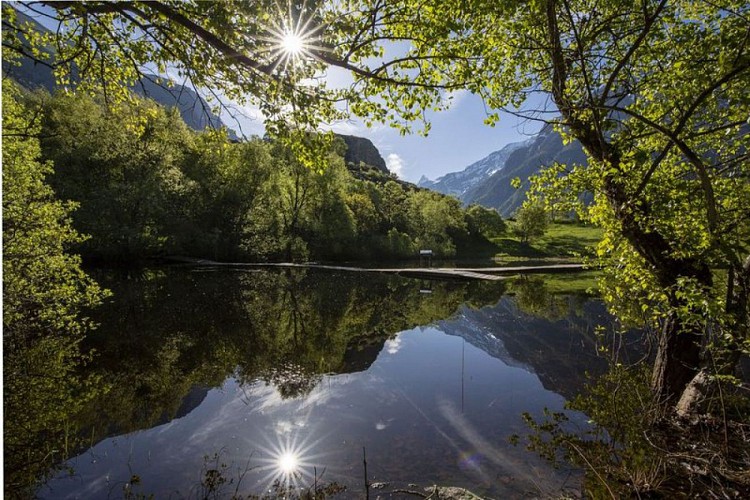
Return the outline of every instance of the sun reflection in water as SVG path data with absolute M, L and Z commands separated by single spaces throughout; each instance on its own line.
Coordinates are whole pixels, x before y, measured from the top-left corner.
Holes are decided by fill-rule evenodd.
M 297 469 L 299 465 L 299 459 L 294 453 L 290 452 L 286 452 L 278 458 L 278 467 L 281 472 L 288 475 L 294 473 Z
M 291 491 L 308 488 L 316 482 L 316 473 L 319 480 L 321 471 L 325 470 L 326 461 L 325 454 L 315 453 L 314 449 L 321 443 L 321 437 L 312 432 L 304 438 L 296 433 L 281 435 L 277 434 L 275 438 L 270 438 L 267 445 L 260 448 L 259 484 L 267 491 L 276 485 L 280 485 Z

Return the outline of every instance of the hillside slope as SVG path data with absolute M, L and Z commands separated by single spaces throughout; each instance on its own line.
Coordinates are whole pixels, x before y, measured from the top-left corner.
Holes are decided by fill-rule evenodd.
M 512 215 L 524 201 L 529 187 L 529 177 L 539 172 L 542 167 L 549 166 L 556 162 L 570 165 L 577 164 L 586 164 L 586 156 L 579 142 L 575 141 L 565 145 L 560 134 L 553 130 L 552 126 L 546 125 L 534 139 L 525 143 L 523 147 L 518 148 L 513 151 L 505 162 L 505 167 L 463 194 L 460 198 L 466 205 L 476 203 L 491 208 L 495 208 L 505 217 Z M 520 189 L 512 188 L 511 181 L 516 177 L 520 178 L 522 182 Z

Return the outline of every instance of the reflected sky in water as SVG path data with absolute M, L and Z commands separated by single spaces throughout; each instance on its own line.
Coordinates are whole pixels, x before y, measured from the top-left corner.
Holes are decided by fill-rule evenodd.
M 393 334 L 379 344 L 362 349 L 375 349 L 374 361 L 347 364 L 359 367 L 346 373 L 318 374 L 308 388 L 291 396 L 278 388 L 272 377 L 254 377 L 243 383 L 231 375 L 218 387 L 202 391 L 185 414 L 152 428 L 106 438 L 70 461 L 74 474 L 62 473 L 37 491 L 41 498 L 109 498 L 122 496 L 124 489 L 161 498 L 201 497 L 208 471 L 217 470 L 231 483 L 222 485 L 225 496 L 232 495 L 239 479 L 241 494 L 267 492 L 276 479 L 304 488 L 318 482 L 336 482 L 348 487 L 343 498 L 363 497 L 363 447 L 366 451 L 368 479 L 372 482 L 389 482 L 392 489 L 414 483 L 423 488 L 435 484 L 467 487 L 480 494 L 498 497 L 549 496 L 563 488 L 574 489 L 577 473 L 552 468 L 521 447 L 509 445 L 510 435 L 528 433 L 520 414 L 541 415 L 544 408 L 561 411 L 565 399 L 555 391 L 547 390 L 534 371 L 545 363 L 563 365 L 556 356 L 579 357 L 574 363 L 585 361 L 583 353 L 596 349 L 585 340 L 587 322 L 596 323 L 603 317 L 602 305 L 591 302 L 576 303 L 579 311 L 561 318 L 535 319 L 518 310 L 513 299 L 507 297 L 481 308 L 462 306 L 448 318 Z M 542 345 L 569 345 L 571 353 L 550 352 L 547 359 L 538 346 L 531 345 L 527 353 L 513 343 L 524 342 L 523 337 L 546 339 Z M 585 427 L 586 417 L 574 414 L 570 425 Z M 582 373 L 587 366 L 574 368 Z
M 519 415 L 526 410 L 538 414 L 545 406 L 559 411 L 564 398 L 543 388 L 537 376 L 520 367 L 510 367 L 459 338 L 446 335 L 433 327 L 406 330 L 388 343 L 377 360 L 366 372 L 327 376 L 305 397 L 284 400 L 273 386 L 260 382 L 242 387 L 231 378 L 221 388 L 210 391 L 203 402 L 188 415 L 156 428 L 106 440 L 71 461 L 76 475 L 51 481 L 40 493 L 47 498 L 102 498 L 119 493 L 134 473 L 142 480 L 138 490 L 162 497 L 178 492 L 184 496 L 198 491 L 206 453 L 219 452 L 223 462 L 232 464 L 229 472 L 239 474 L 250 469 L 242 482 L 253 492 L 267 491 L 274 479 L 296 472 L 295 481 L 304 486 L 310 486 L 315 467 L 325 480 L 347 484 L 351 493 L 362 488 L 362 447 L 366 448 L 370 481 L 430 484 L 434 482 L 464 486 L 490 493 L 499 489 L 519 493 L 542 493 L 558 490 L 567 475 L 552 477 L 548 467 L 523 450 L 507 445 L 510 434 L 526 432 Z

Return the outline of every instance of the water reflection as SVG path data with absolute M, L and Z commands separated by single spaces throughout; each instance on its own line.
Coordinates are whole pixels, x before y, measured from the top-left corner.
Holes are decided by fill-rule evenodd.
M 268 491 L 275 484 L 281 484 L 293 489 L 299 489 L 312 484 L 315 479 L 315 465 L 326 458 L 325 457 L 311 454 L 317 443 L 302 439 L 300 434 L 291 435 L 286 433 L 280 433 L 275 436 L 275 441 L 260 449 L 258 461 L 259 467 L 257 473 L 261 476 L 257 483 L 261 486 L 260 491 Z
M 507 445 L 507 437 L 525 430 L 521 412 L 541 414 L 543 407 L 561 408 L 567 391 L 573 391 L 595 355 L 594 324 L 609 322 L 601 304 L 574 297 L 554 297 L 559 305 L 553 318 L 541 318 L 520 310 L 521 301 L 507 296 L 504 283 L 431 283 L 431 294 L 421 293 L 424 283 L 395 277 L 313 273 L 164 270 L 123 277 L 103 276 L 117 298 L 99 313 L 102 328 L 89 342 L 100 353 L 91 367 L 111 389 L 80 412 L 74 426 L 94 444 L 69 463 L 76 474 L 56 478 L 38 492 L 48 498 L 107 498 L 136 473 L 142 494 L 190 496 L 211 471 L 211 486 L 223 485 L 214 475 L 242 482 L 242 492 L 266 492 L 278 481 L 305 488 L 321 479 L 345 484 L 355 497 L 362 489 L 362 447 L 367 450 L 369 480 L 401 485 L 442 483 L 468 487 L 489 495 L 553 494 L 568 485 L 570 471 L 555 472 L 529 454 Z M 219 451 L 225 468 L 206 466 L 203 457 Z M 571 424 L 585 426 L 582 416 Z

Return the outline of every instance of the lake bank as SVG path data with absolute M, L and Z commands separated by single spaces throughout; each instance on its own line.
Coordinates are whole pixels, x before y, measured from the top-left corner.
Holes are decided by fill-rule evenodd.
M 524 266 L 492 267 L 454 267 L 450 268 L 438 267 L 396 268 L 373 268 L 331 265 L 312 263 L 261 263 L 221 262 L 204 259 L 197 259 L 182 257 L 171 257 L 166 260 L 198 266 L 240 268 L 272 268 L 313 269 L 348 272 L 393 274 L 407 277 L 429 279 L 440 279 L 479 280 L 498 281 L 512 275 L 533 274 L 567 273 L 585 271 L 589 269 L 583 264 L 559 264 Z

